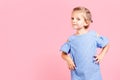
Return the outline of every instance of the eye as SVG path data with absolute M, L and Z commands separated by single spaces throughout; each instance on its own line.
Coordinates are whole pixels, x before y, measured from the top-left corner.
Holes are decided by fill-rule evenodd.
M 80 19 L 81 18 L 77 18 L 78 22 Z
M 73 16 L 71 19 L 72 20 L 74 20 Z

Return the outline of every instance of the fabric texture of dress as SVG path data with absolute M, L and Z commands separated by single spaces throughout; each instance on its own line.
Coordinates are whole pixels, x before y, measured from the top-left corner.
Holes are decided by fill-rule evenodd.
M 75 70 L 71 70 L 71 80 L 102 80 L 100 69 L 100 67 L 99 63 L 95 63 L 94 60 L 93 56 L 95 56 L 97 52 L 97 48 L 102 48 L 108 44 L 108 39 L 106 37 L 99 35 L 101 36 L 97 36 L 97 33 L 94 31 L 90 31 L 86 33 L 81 35 L 73 35 L 68 38 L 68 41 L 61 46 L 60 50 L 66 53 L 66 54 L 70 54 L 70 55 L 74 62 L 76 66 Z

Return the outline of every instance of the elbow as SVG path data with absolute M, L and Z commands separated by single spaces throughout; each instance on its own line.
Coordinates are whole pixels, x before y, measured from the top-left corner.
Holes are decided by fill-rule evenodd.
M 63 53 L 61 53 L 61 57 L 63 58 Z

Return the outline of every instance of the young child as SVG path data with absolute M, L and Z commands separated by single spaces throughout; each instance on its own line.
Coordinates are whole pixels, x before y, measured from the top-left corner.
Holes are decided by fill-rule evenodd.
M 93 22 L 92 20 L 91 13 L 87 8 L 83 7 L 75 7 L 72 12 L 71 18 L 72 26 L 76 31 L 74 34 L 69 37 L 67 42 L 63 44 L 60 50 L 62 51 L 61 57 L 67 62 L 68 66 L 68 67 L 71 71 L 71 80 L 102 80 L 101 74 L 100 71 L 100 67 L 99 62 L 101 61 L 108 50 L 109 46 L 108 43 L 108 39 L 105 37 L 100 35 L 99 34 L 92 30 L 88 30 L 88 26 L 89 27 L 91 22 Z M 101 52 L 98 54 L 96 54 L 97 52 L 96 48 L 101 48 Z

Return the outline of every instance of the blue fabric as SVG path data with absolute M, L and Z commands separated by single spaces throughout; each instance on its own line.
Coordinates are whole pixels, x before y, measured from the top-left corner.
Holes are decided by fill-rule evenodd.
M 97 39 L 97 46 L 98 48 L 102 48 L 108 43 L 108 39 L 107 38 L 102 36 L 98 36 Z
M 70 36 L 67 42 L 63 44 L 60 50 L 67 53 L 67 54 L 69 53 L 74 62 L 76 66 L 75 70 L 71 70 L 71 80 L 102 80 L 101 74 L 100 71 L 100 67 L 98 63 L 97 65 L 94 61 L 93 56 L 97 55 L 96 54 L 96 49 L 98 48 L 102 48 L 108 44 L 108 39 L 106 37 L 102 36 L 97 36 L 97 33 L 94 31 L 88 31 L 90 32 L 80 35 L 74 35 Z

